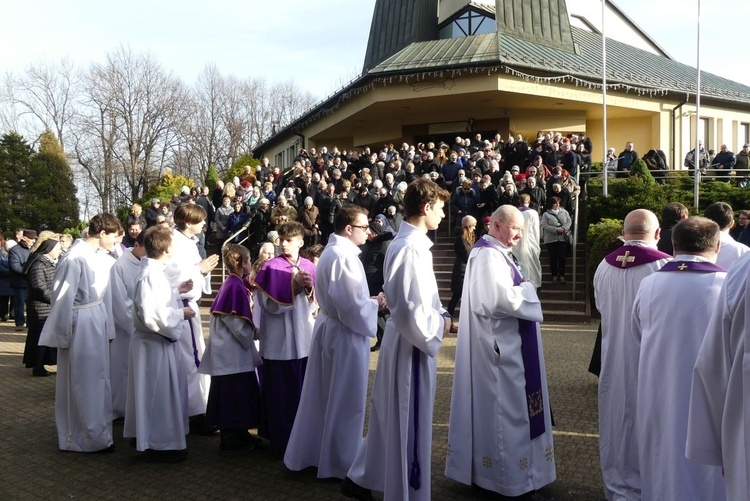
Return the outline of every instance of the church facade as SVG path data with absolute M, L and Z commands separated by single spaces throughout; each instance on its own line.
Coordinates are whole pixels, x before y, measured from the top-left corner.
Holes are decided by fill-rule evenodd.
M 603 157 L 603 105 L 601 0 L 376 0 L 362 75 L 261 144 L 254 152 L 256 157 L 267 156 L 275 166 L 288 167 L 300 148 L 322 147 L 345 149 L 442 140 L 451 145 L 456 136 L 521 134 L 531 140 L 541 131 L 584 133 L 592 138 L 595 162 Z M 696 119 L 696 68 L 675 61 L 614 3 L 607 1 L 605 14 L 607 26 L 606 59 L 607 145 L 621 152 L 626 142 L 634 142 L 636 150 L 663 149 L 672 168 L 681 168 L 683 158 L 699 137 L 709 149 L 718 149 L 723 143 L 736 153 L 750 138 L 750 87 L 713 74 L 701 73 L 700 120 Z

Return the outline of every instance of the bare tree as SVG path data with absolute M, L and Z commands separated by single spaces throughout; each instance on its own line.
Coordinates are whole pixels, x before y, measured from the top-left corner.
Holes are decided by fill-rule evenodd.
M 20 115 L 30 115 L 34 117 L 41 123 L 43 127 L 54 131 L 61 145 L 65 150 L 65 133 L 66 127 L 75 113 L 75 105 L 74 101 L 80 77 L 78 70 L 70 60 L 64 59 L 57 63 L 47 63 L 43 62 L 29 65 L 22 76 L 15 79 L 13 83 L 15 90 L 13 97 L 14 103 L 20 111 Z

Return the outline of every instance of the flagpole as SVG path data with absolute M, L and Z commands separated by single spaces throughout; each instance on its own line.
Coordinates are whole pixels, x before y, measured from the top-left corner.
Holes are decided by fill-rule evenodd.
M 602 164 L 603 186 L 603 195 L 608 197 L 608 189 L 607 154 L 608 149 L 607 142 L 607 79 L 606 75 L 607 71 L 606 60 L 606 37 L 605 24 L 606 0 L 602 0 L 602 82 L 603 114 L 602 125 L 603 145 L 602 150 L 603 160 Z
M 700 127 L 701 121 L 700 108 L 701 86 L 700 55 L 700 36 L 701 14 L 701 2 L 698 0 L 697 29 L 697 65 L 696 102 L 696 129 L 694 163 L 695 174 L 694 177 L 694 207 L 697 209 L 699 205 L 699 190 L 701 174 L 700 171 L 701 156 L 699 147 L 700 141 Z M 704 146 L 708 149 L 708 144 Z

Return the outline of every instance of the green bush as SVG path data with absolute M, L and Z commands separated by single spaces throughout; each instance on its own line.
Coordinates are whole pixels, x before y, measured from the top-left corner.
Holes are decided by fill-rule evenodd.
M 249 165 L 253 167 L 253 174 L 256 166 L 261 165 L 261 161 L 255 158 L 250 155 L 243 155 L 237 159 L 231 168 L 227 172 L 224 177 L 224 181 L 227 182 L 231 181 L 235 176 L 242 177 L 245 171 L 245 166 Z
M 589 225 L 587 232 L 586 248 L 587 264 L 587 270 L 592 277 L 598 265 L 602 260 L 611 250 L 618 237 L 622 235 L 623 225 L 623 220 L 619 219 L 604 219 L 595 224 Z
M 170 173 L 166 173 L 159 182 L 151 185 L 139 203 L 143 206 L 144 210 L 150 206 L 151 199 L 158 198 L 161 200 L 162 204 L 169 203 L 173 194 L 179 194 L 183 186 L 187 186 L 191 188 L 195 186 L 195 182 L 190 178 L 180 175 L 175 176 Z
M 216 186 L 216 182 L 220 180 L 216 167 L 212 164 L 210 164 L 204 182 L 204 186 L 207 186 L 213 190 Z

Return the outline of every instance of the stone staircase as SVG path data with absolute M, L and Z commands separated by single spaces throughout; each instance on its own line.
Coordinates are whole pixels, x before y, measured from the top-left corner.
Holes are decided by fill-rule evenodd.
M 584 282 L 585 278 L 585 246 L 581 243 L 578 248 L 576 276 L 574 286 L 573 273 L 573 263 L 572 254 L 568 255 L 566 270 L 566 284 L 553 282 L 550 274 L 546 248 L 542 245 L 541 259 L 542 265 L 543 281 L 539 296 L 542 303 L 545 322 L 578 324 L 590 322 L 590 318 L 586 313 L 585 290 Z M 439 227 L 437 243 L 432 247 L 434 268 L 442 303 L 446 307 L 452 295 L 450 288 L 451 277 L 455 255 L 453 249 L 453 237 L 449 236 L 446 221 Z M 460 302 L 455 313 L 456 318 L 460 323 Z M 575 286 L 575 299 L 572 297 Z

